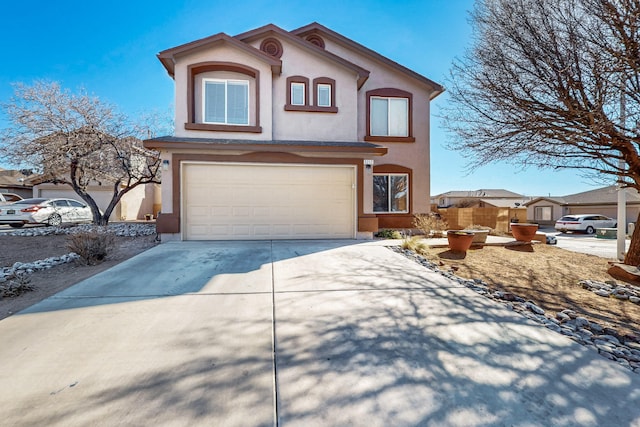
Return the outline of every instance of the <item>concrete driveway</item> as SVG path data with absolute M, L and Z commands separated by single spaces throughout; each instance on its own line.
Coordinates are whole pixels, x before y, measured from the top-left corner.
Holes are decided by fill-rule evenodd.
M 305 242 L 269 241 L 261 242 L 167 242 L 0 322 L 0 418 L 2 425 L 23 426 L 151 425 L 160 426 L 472 426 L 476 425 L 543 426 L 640 426 L 640 375 L 628 371 L 556 333 L 528 321 L 508 309 L 430 271 L 384 247 L 382 242 L 328 241 Z

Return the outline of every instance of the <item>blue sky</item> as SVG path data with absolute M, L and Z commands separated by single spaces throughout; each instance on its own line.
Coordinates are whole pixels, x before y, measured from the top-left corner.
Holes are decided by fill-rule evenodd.
M 0 102 L 7 102 L 13 93 L 11 82 L 30 83 L 37 79 L 55 80 L 73 91 L 82 87 L 131 115 L 152 110 L 168 111 L 173 102 L 173 83 L 155 56 L 159 51 L 220 32 L 234 35 L 270 23 L 291 30 L 316 21 L 443 85 L 453 58 L 461 55 L 469 45 L 471 32 L 467 17 L 474 0 L 355 1 L 345 0 L 325 0 L 320 2 L 273 0 L 246 0 L 242 2 L 211 0 L 164 1 L 160 0 L 113 0 L 106 2 L 66 0 L 37 0 L 30 2 L 5 2 L 0 20 L 0 39 L 4 63 L 0 70 Z M 489 164 L 468 174 L 465 167 L 468 161 L 459 154 L 443 147 L 448 136 L 437 117 L 432 117 L 431 148 L 431 195 L 451 190 L 473 190 L 483 188 L 503 188 L 530 196 L 570 194 L 602 186 L 571 172 L 531 169 L 524 171 L 512 164 Z M 435 115 L 449 101 L 446 92 L 433 102 L 431 112 Z M 7 126 L 6 118 L 0 116 L 0 127 Z

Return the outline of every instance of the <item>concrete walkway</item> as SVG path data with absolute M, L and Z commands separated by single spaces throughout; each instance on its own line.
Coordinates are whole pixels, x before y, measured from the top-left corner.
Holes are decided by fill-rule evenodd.
M 640 377 L 558 334 L 531 323 L 510 310 L 424 268 L 376 242 L 333 241 L 315 242 L 167 242 L 0 322 L 0 424 L 18 426 L 154 425 L 159 426 L 344 426 L 452 426 L 497 425 L 530 426 L 640 426 Z

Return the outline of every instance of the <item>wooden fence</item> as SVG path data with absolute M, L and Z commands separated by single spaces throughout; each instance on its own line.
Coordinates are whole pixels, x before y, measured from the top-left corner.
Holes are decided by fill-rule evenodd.
M 450 229 L 462 229 L 471 225 L 480 225 L 490 227 L 499 232 L 508 233 L 510 230 L 509 225 L 512 219 L 516 218 L 521 222 L 526 222 L 527 218 L 527 208 L 486 208 L 446 208 L 437 210 L 440 214 L 448 223 Z

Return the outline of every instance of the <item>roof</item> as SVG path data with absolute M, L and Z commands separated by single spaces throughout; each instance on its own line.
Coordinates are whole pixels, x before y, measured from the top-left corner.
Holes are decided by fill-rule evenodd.
M 234 38 L 246 43 L 248 43 L 267 35 L 276 35 L 305 49 L 315 55 L 321 56 L 347 68 L 352 70 L 358 74 L 358 88 L 360 88 L 368 78 L 370 73 L 369 71 L 359 66 L 318 46 L 292 34 L 273 24 L 269 24 L 262 27 L 234 36 Z
M 33 181 L 39 176 L 30 172 L 32 171 L 28 170 L 10 170 L 0 169 L 0 187 L 30 187 L 34 185 L 32 181 Z
M 432 100 L 446 90 L 443 86 L 412 70 L 346 37 L 316 22 L 307 25 L 291 31 L 291 33 L 301 37 L 305 37 L 315 33 L 319 33 L 330 38 L 337 43 L 359 52 L 378 62 L 380 62 L 420 82 L 429 86 L 433 91 L 431 97 Z
M 521 199 L 510 199 L 498 198 L 500 199 L 492 198 L 482 198 L 481 201 L 492 206 L 499 207 L 510 207 L 514 208 L 515 207 L 524 206 L 524 201 Z
M 238 140 L 232 139 L 198 138 L 167 136 L 144 140 L 144 147 L 149 148 L 190 148 L 230 150 L 277 151 L 330 151 L 334 150 L 346 153 L 358 153 L 376 155 L 383 155 L 387 153 L 387 148 L 379 145 L 366 142 L 352 141 L 295 141 L 273 140 Z
M 182 55 L 204 47 L 213 46 L 218 44 L 225 43 L 244 51 L 252 55 L 270 65 L 275 74 L 280 74 L 282 65 L 282 61 L 269 55 L 250 45 L 229 36 L 223 33 L 219 33 L 214 35 L 171 48 L 160 52 L 157 56 L 171 77 L 174 77 L 175 67 L 175 60 L 176 56 Z
M 618 188 L 615 184 L 610 186 L 604 187 L 579 193 L 572 194 L 560 197 L 537 197 L 525 204 L 528 205 L 545 200 L 564 206 L 575 205 L 600 205 L 617 204 Z M 626 200 L 627 203 L 640 203 L 640 194 L 633 188 L 625 188 Z
M 315 55 L 323 57 L 337 64 L 352 70 L 358 75 L 358 89 L 362 86 L 369 77 L 370 71 L 306 40 L 305 37 L 314 33 L 319 33 L 323 36 L 330 38 L 336 42 L 406 75 L 431 89 L 431 100 L 446 90 L 443 86 L 412 70 L 399 64 L 392 60 L 316 22 L 312 23 L 289 32 L 273 24 L 268 24 L 232 37 L 224 33 L 220 33 L 168 49 L 162 51 L 156 55 L 172 78 L 174 78 L 176 57 L 200 49 L 222 43 L 226 43 L 250 54 L 269 64 L 275 74 L 280 74 L 283 62 L 248 44 L 251 42 L 267 35 L 274 35 L 287 40 Z
M 451 191 L 432 196 L 432 198 L 446 197 L 457 198 L 467 198 L 500 199 L 525 199 L 524 195 L 502 189 L 479 189 L 477 190 Z
M 612 203 L 617 204 L 618 188 L 616 185 L 609 186 L 588 191 L 565 196 L 563 197 L 566 201 L 567 204 L 595 204 Z M 626 188 L 625 190 L 627 202 L 636 202 L 640 203 L 640 196 L 636 190 L 632 188 Z

